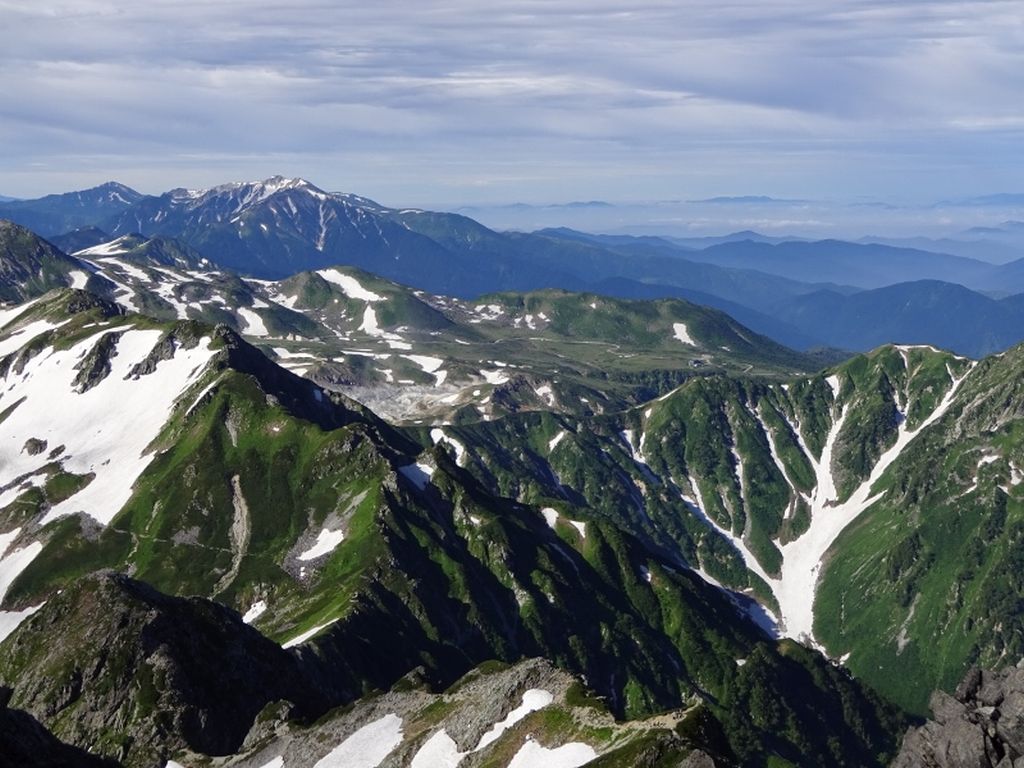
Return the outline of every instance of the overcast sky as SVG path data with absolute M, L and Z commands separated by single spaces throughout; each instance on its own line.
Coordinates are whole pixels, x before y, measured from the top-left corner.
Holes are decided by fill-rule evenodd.
M 4 76 L 0 106 L 0 193 L 25 197 L 89 186 L 114 178 L 147 193 L 283 174 L 304 176 L 325 189 L 357 192 L 391 204 L 656 200 L 742 194 L 918 201 L 1024 189 L 1024 7 L 1019 0 L 961 2 L 842 0 L 591 0 L 371 2 L 216 0 L 194 1 L 0 0 L 0 65 Z

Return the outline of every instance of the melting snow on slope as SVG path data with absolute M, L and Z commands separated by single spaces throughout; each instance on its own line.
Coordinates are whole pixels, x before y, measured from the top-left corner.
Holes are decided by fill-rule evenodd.
M 456 768 L 467 755 L 481 751 L 497 740 L 506 732 L 529 714 L 550 705 L 555 697 L 549 692 L 542 689 L 530 689 L 523 694 L 522 703 L 514 709 L 503 719 L 482 735 L 476 747 L 469 752 L 460 752 L 456 743 L 443 728 L 437 732 L 421 747 L 411 762 L 411 768 Z
M 436 380 L 436 385 L 441 385 L 445 380 L 448 372 L 440 369 L 443 364 L 443 359 L 429 356 L 419 355 L 403 355 L 401 356 L 417 364 L 426 373 L 432 374 Z
M 450 737 L 445 729 L 441 729 L 430 738 L 417 752 L 410 764 L 410 768 L 456 768 L 468 753 L 459 751 L 458 746 L 454 740 Z
M 19 329 L 10 333 L 7 337 L 0 341 L 0 358 L 26 345 L 31 341 L 46 332 L 60 327 L 63 323 L 53 323 L 45 319 L 31 322 Z
M 259 600 L 250 607 L 242 617 L 243 623 L 250 624 L 255 621 L 267 610 L 268 606 L 264 600 Z
M 474 751 L 479 751 L 498 739 L 507 730 L 512 727 L 532 712 L 539 710 L 551 704 L 555 697 L 549 692 L 542 689 L 529 689 L 523 695 L 521 704 L 510 712 L 503 720 L 495 724 L 490 730 L 483 734 Z
M 83 393 L 74 392 L 75 364 L 90 351 L 105 332 L 94 335 L 65 350 L 45 349 L 26 363 L 20 374 L 10 370 L 5 380 L 7 387 L 0 395 L 0 411 L 23 398 L 27 398 L 0 425 L 0 481 L 36 472 L 47 462 L 47 455 L 31 456 L 21 450 L 30 437 L 47 441 L 50 451 L 62 445 L 66 448 L 61 457 L 65 471 L 81 475 L 95 473 L 94 479 L 80 491 L 52 508 L 43 520 L 43 525 L 64 515 L 83 511 L 105 526 L 130 498 L 133 484 L 153 458 L 144 453 L 166 423 L 178 397 L 198 380 L 214 351 L 209 349 L 210 339 L 205 337 L 192 349 L 177 348 L 173 358 L 159 362 L 154 372 L 132 380 L 127 377 L 132 367 L 144 360 L 163 335 L 159 330 L 126 329 L 117 344 L 117 354 L 110 359 L 110 374 L 90 390 Z
M 262 317 L 251 309 L 243 307 L 238 307 L 237 314 L 245 321 L 245 327 L 242 332 L 246 335 L 260 337 L 265 337 L 270 335 Z
M 41 297 L 24 303 L 11 306 L 0 307 L 0 328 L 3 328 L 15 319 L 29 310 L 34 305 L 40 301 Z
M 565 430 L 560 430 L 548 443 L 549 452 L 554 450 L 554 449 L 565 437 L 567 433 Z
M 9 587 L 21 572 L 25 570 L 44 548 L 42 542 L 34 542 L 25 547 L 8 552 L 10 546 L 22 530 L 18 528 L 0 535 L 0 603 L 3 599 Z M 19 611 L 0 611 L 0 642 L 13 632 L 22 621 L 40 608 L 42 604 Z
M 697 343 L 689 333 L 685 323 L 674 323 L 673 325 L 674 337 L 683 343 L 693 346 L 697 346 Z
M 552 749 L 545 748 L 530 737 L 523 745 L 506 768 L 578 768 L 595 759 L 598 755 L 593 748 L 586 744 L 574 742 Z
M 68 273 L 68 275 L 71 279 L 71 283 L 70 287 L 74 289 L 84 289 L 88 280 L 88 276 L 84 271 L 78 270 L 73 270 Z
M 341 530 L 331 530 L 324 528 L 319 534 L 317 540 L 312 547 L 298 555 L 297 560 L 307 562 L 316 559 L 332 552 L 344 539 L 344 532 Z
M 508 376 L 505 372 L 498 370 L 491 370 L 481 369 L 479 372 L 481 376 L 485 379 L 488 384 L 495 385 L 500 385 L 505 383 L 510 380 Z
M 362 323 L 358 328 L 369 336 L 382 336 L 383 333 L 378 324 L 376 313 L 372 307 L 368 306 L 364 311 Z
M 466 450 L 463 444 L 459 441 L 449 436 L 441 428 L 433 428 L 430 433 L 431 439 L 435 445 L 441 442 L 443 442 L 452 447 L 456 455 L 456 464 L 460 466 L 464 466 L 464 459 L 466 455 Z
M 314 768 L 376 768 L 401 742 L 403 737 L 402 728 L 403 720 L 393 713 L 387 715 L 360 728 L 314 765 Z
M 130 248 L 125 247 L 130 236 L 123 236 L 114 240 L 75 252 L 73 255 L 78 256 L 82 255 L 97 256 L 109 256 L 128 252 Z
M 555 529 L 558 520 L 560 516 L 559 512 L 553 508 L 547 507 L 541 509 L 541 513 L 549 527 Z M 576 528 L 582 538 L 586 539 L 586 526 L 585 522 L 565 518 L 565 522 Z
M 345 294 L 351 298 L 371 302 L 382 301 L 385 297 L 369 290 L 365 288 L 353 277 L 343 273 L 336 269 L 325 269 L 317 271 L 317 274 L 327 281 L 339 286 Z
M 781 547 L 783 562 L 780 579 L 769 581 L 780 607 L 786 636 L 813 641 L 813 607 L 821 563 L 827 551 L 846 527 L 880 497 L 871 495 L 872 489 L 881 476 L 918 434 L 945 414 L 966 376 L 957 378 L 949 371 L 951 386 L 934 411 L 913 431 L 907 429 L 905 421 L 899 425 L 896 442 L 878 460 L 867 479 L 842 503 L 836 503 L 837 493 L 831 471 L 831 455 L 837 437 L 847 414 L 846 408 L 833 425 L 827 437 L 820 461 L 815 462 L 811 454 L 807 454 L 815 471 L 817 483 L 813 496 L 810 527 L 801 537 Z
M 284 649 L 289 649 L 305 642 L 321 632 L 321 631 L 335 623 L 339 619 L 334 619 L 330 621 L 312 628 L 289 640 L 280 646 Z

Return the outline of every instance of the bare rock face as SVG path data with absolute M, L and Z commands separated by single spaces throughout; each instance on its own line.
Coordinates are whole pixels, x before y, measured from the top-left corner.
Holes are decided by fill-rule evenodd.
M 66 744 L 134 766 L 162 765 L 170 755 L 185 748 L 206 755 L 229 755 L 239 748 L 255 717 L 267 704 L 278 700 L 316 702 L 315 686 L 304 680 L 295 657 L 250 628 L 232 610 L 206 599 L 168 597 L 144 584 L 108 571 L 86 577 L 50 601 L 7 640 L 0 658 L 0 685 L 7 685 L 9 705 L 36 719 Z
M 936 691 L 929 702 L 935 718 L 920 727 L 912 729 L 905 736 L 901 750 L 891 768 L 1024 768 L 1024 665 L 999 671 L 971 669 L 952 695 Z
M 113 763 L 61 742 L 44 728 L 35 718 L 25 712 L 7 708 L 13 691 L 9 688 L 0 687 L 0 768 L 116 768 Z

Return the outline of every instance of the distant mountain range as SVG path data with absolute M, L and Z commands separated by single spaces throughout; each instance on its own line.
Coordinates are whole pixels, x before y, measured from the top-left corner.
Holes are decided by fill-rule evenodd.
M 258 182 L 226 184 L 205 190 L 176 189 L 159 196 L 145 196 L 112 182 L 90 190 L 0 205 L 0 214 L 48 236 L 65 251 L 73 252 L 128 235 L 170 240 L 225 269 L 264 279 L 279 279 L 343 263 L 434 294 L 468 298 L 495 291 L 529 291 L 548 288 L 596 292 L 624 298 L 687 298 L 728 312 L 755 330 L 795 348 L 838 347 L 864 351 L 881 342 L 927 342 L 973 356 L 993 352 L 1024 337 L 1015 300 L 997 301 L 1024 292 L 1024 260 L 1016 258 L 1023 228 L 1015 222 L 964 234 L 960 240 L 888 242 L 805 241 L 742 231 L 719 237 L 679 238 L 594 235 L 563 228 L 524 232 L 496 232 L 463 215 L 412 209 L 392 209 L 355 194 L 325 192 L 305 180 L 276 177 Z M 946 299 L 956 299 L 956 307 L 971 308 L 970 320 L 954 324 L 942 316 Z
M 23 225 L 44 236 L 57 235 L 79 227 L 95 224 L 117 214 L 142 200 L 144 196 L 134 190 L 116 182 L 108 182 L 89 190 L 49 195 L 35 200 L 17 200 L 0 203 L 0 219 L 7 219 Z

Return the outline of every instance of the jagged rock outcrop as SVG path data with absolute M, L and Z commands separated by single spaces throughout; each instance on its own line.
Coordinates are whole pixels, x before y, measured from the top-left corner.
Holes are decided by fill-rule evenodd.
M 56 738 L 28 713 L 8 708 L 7 704 L 13 691 L 9 688 L 0 687 L 0 768 L 114 768 L 114 763 L 63 743 Z
M 231 754 L 239 748 L 258 713 L 269 703 L 280 700 L 316 705 L 316 686 L 305 679 L 294 656 L 243 623 L 237 613 L 215 602 L 198 598 L 173 598 L 118 573 L 102 572 L 84 578 L 49 602 L 9 638 L 0 661 L 0 681 L 14 690 L 9 702 L 38 720 L 61 739 L 74 746 L 121 761 L 126 766 L 162 765 L 170 755 L 185 749 L 209 755 Z
M 1016 667 L 994 672 L 972 668 L 952 696 L 939 690 L 933 694 L 930 704 L 934 718 L 920 727 L 912 729 L 906 734 L 901 750 L 891 768 L 1024 768 L 1024 662 Z

